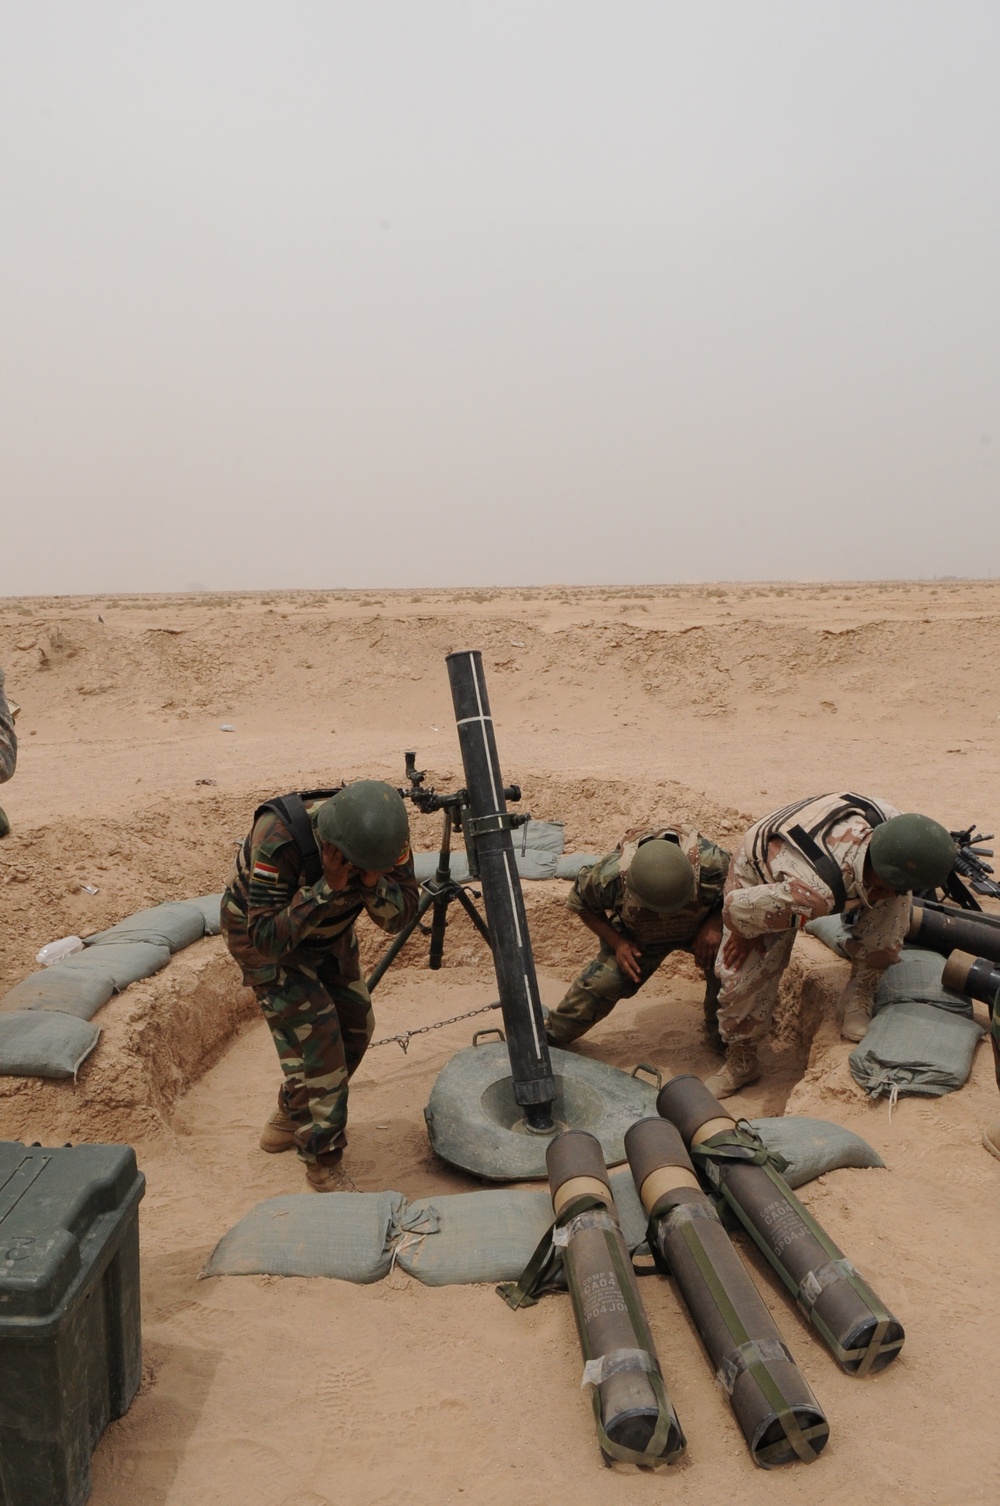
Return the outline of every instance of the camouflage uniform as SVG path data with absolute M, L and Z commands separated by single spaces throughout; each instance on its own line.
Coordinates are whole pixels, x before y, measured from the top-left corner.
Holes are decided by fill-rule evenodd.
M 4 693 L 4 676 L 0 668 L 0 784 L 11 778 L 15 770 L 17 754 L 17 742 L 13 718 Z
M 635 982 L 622 971 L 612 950 L 602 942 L 599 953 L 572 985 L 558 1007 L 547 1015 L 546 1030 L 556 1046 L 567 1046 L 608 1015 L 620 999 L 633 997 L 672 950 L 690 950 L 697 932 L 710 913 L 720 908 L 730 854 L 694 830 L 682 831 L 672 827 L 630 830 L 613 851 L 591 867 L 582 869 L 568 898 L 568 907 L 577 914 L 588 912 L 609 920 L 613 927 L 639 948 L 640 982 Z M 696 887 L 694 898 L 679 912 L 663 915 L 644 908 L 627 889 L 624 877 L 641 843 L 654 837 L 677 841 L 694 868 Z M 714 1001 L 714 977 L 705 979 Z
M 725 1042 L 757 1042 L 768 1030 L 782 975 L 789 961 L 795 935 L 810 919 L 833 913 L 856 914 L 851 937 L 844 946 L 852 960 L 852 977 L 876 975 L 898 960 L 909 919 L 910 895 L 901 895 L 869 904 L 864 884 L 864 865 L 873 826 L 857 808 L 833 821 L 836 812 L 858 798 L 844 792 L 815 797 L 762 819 L 747 832 L 730 868 L 723 909 L 724 932 L 715 967 L 720 986 L 718 1016 L 720 1031 Z M 790 834 L 793 827 L 805 830 L 821 827 L 821 844 L 840 872 L 845 896 L 841 900 Z M 733 968 L 722 962 L 726 943 L 731 933 L 756 940 L 753 949 Z M 887 820 L 900 813 L 886 801 L 864 798 Z
M 323 875 L 311 886 L 304 882 L 301 856 L 288 825 L 274 810 L 263 809 L 239 851 L 222 900 L 221 921 L 227 945 L 257 997 L 270 1028 L 284 1075 L 278 1102 L 299 1127 L 294 1138 L 301 1157 L 311 1162 L 346 1145 L 348 1082 L 365 1054 L 375 1024 L 369 994 L 361 975 L 354 922 L 364 911 L 388 934 L 397 933 L 416 912 L 418 893 L 409 848 L 401 855 L 397 865 L 368 890 L 356 874 L 344 891 L 333 892 Z M 322 798 L 305 801 L 313 827 Z

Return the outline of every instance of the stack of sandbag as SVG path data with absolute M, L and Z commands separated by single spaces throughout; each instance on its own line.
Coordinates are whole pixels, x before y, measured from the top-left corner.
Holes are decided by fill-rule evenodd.
M 220 894 L 183 901 L 167 902 L 136 913 L 110 928 L 85 938 L 83 949 L 25 978 L 0 999 L 0 1074 L 60 1078 L 73 1077 L 96 1046 L 101 1030 L 91 1020 L 112 995 L 164 968 L 173 954 L 206 935 L 219 934 Z
M 519 877 L 526 880 L 540 880 L 554 878 L 575 879 L 581 868 L 598 861 L 598 855 L 582 852 L 564 854 L 564 827 L 562 822 L 546 822 L 530 819 L 512 832 L 515 861 Z M 414 868 L 417 881 L 424 882 L 434 876 L 439 860 L 437 852 L 414 853 Z M 466 853 L 459 849 L 450 854 L 450 874 L 457 881 L 464 881 L 470 877 Z
M 396 1265 L 428 1286 L 517 1280 L 552 1221 L 552 1200 L 548 1190 L 514 1187 L 408 1200 L 400 1192 L 339 1193 L 334 1197 L 317 1197 L 309 1193 L 278 1196 L 256 1206 L 219 1240 L 206 1268 L 205 1276 L 265 1274 L 288 1276 L 326 1276 L 366 1284 L 380 1280 Z M 789 1162 L 784 1177 L 795 1187 L 837 1167 L 882 1167 L 885 1163 L 865 1140 L 838 1124 L 810 1118 L 791 1116 L 750 1121 L 767 1146 Z M 611 1184 L 627 1247 L 633 1252 L 643 1249 L 648 1221 L 627 1168 L 611 1173 Z
M 971 999 L 944 986 L 941 980 L 946 958 L 935 952 L 906 946 L 898 963 L 885 970 L 876 993 L 872 1021 L 864 1038 L 852 1052 L 848 1061 L 852 1075 L 873 1100 L 883 1096 L 891 1100 L 902 1094 L 939 1096 L 962 1087 L 969 1076 L 974 1052 L 985 1031 L 974 1019 Z

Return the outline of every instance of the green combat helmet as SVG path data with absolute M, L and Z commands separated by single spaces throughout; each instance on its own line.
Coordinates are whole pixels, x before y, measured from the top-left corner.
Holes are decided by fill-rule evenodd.
M 320 806 L 316 823 L 317 833 L 322 841 L 332 844 L 350 863 L 363 872 L 384 872 L 405 861 L 409 855 L 409 832 L 408 819 L 403 799 L 394 788 L 380 781 L 362 780 L 346 786 Z
M 953 867 L 958 851 L 957 845 L 947 830 L 933 819 L 918 813 L 907 813 L 892 818 L 874 828 L 868 850 L 872 869 L 876 877 L 899 893 L 915 890 L 930 890 L 942 887 Z
M 661 838 L 653 838 L 641 844 L 628 868 L 626 880 L 629 890 L 644 907 L 659 914 L 668 914 L 678 911 L 693 899 L 695 891 L 695 876 L 691 863 L 675 842 Z

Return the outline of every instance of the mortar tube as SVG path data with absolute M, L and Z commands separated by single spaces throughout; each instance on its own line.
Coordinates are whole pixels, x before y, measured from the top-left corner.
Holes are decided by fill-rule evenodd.
M 469 801 L 468 829 L 472 834 L 489 929 L 516 1103 L 523 1107 L 528 1128 L 540 1133 L 553 1133 L 551 1109 L 556 1092 L 519 876 L 517 870 L 480 651 L 450 653 L 446 658 Z
M 913 903 L 906 939 L 910 944 L 938 952 L 946 956 L 957 949 L 1000 965 L 1000 928 L 979 922 L 973 912 L 954 912 L 924 907 Z
M 886 1308 L 773 1167 L 762 1141 L 731 1119 L 699 1078 L 685 1075 L 665 1083 L 657 1098 L 657 1112 L 676 1125 L 702 1176 L 722 1196 L 767 1259 L 846 1373 L 857 1377 L 879 1372 L 896 1358 L 904 1341 L 904 1328 Z
M 625 1135 L 625 1147 L 636 1188 L 649 1217 L 649 1239 L 677 1284 L 755 1462 L 765 1469 L 796 1461 L 814 1462 L 830 1437 L 827 1419 L 794 1361 L 754 1283 L 726 1233 L 710 1198 L 703 1192 L 676 1126 L 662 1118 L 648 1118 L 634 1123 Z
M 547 1148 L 546 1162 L 557 1228 L 554 1235 L 564 1246 L 563 1259 L 586 1369 L 584 1379 L 592 1384 L 594 1413 L 604 1455 L 653 1468 L 676 1461 L 687 1443 L 664 1386 L 661 1371 L 611 1191 L 599 1141 L 586 1131 L 565 1131 L 554 1138 Z

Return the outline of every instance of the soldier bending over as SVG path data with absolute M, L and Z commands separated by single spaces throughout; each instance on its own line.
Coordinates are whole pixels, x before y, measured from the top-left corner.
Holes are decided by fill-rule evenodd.
M 365 1054 L 375 1024 L 369 993 L 361 976 L 354 922 L 364 912 L 385 932 L 396 934 L 415 913 L 419 897 L 410 854 L 408 818 L 399 792 L 378 781 L 359 781 L 331 794 L 281 796 L 257 809 L 253 827 L 239 851 L 222 902 L 221 921 L 227 945 L 257 997 L 273 1036 L 284 1076 L 277 1107 L 264 1128 L 259 1144 L 269 1153 L 298 1148 L 310 1187 L 321 1192 L 336 1190 L 340 1183 L 336 1168 L 346 1144 L 348 1082 Z
M 706 1019 L 714 1030 L 716 983 L 712 969 L 722 932 L 721 907 L 729 854 L 696 831 L 664 827 L 627 833 L 614 851 L 580 873 L 566 903 L 601 941 L 599 955 L 582 971 L 557 1008 L 546 1015 L 546 1031 L 550 1045 L 564 1048 L 609 1014 L 620 999 L 633 997 L 673 950 L 690 951 L 706 976 Z
M 781 978 L 788 963 L 796 933 L 811 919 L 836 912 L 856 915 L 851 938 L 845 945 L 853 964 L 843 995 L 843 1035 L 850 1041 L 861 1041 L 867 1030 L 880 973 L 898 959 L 910 916 L 911 891 L 942 887 L 958 852 L 950 833 L 929 817 L 913 813 L 902 815 L 886 802 L 844 792 L 805 799 L 763 818 L 748 831 L 731 863 L 722 915 L 725 923 L 716 969 L 720 983 L 718 1023 L 726 1048 L 726 1065 L 705 1083 L 717 1098 L 726 1098 L 760 1076 L 756 1047 L 769 1028 Z

